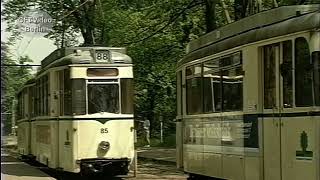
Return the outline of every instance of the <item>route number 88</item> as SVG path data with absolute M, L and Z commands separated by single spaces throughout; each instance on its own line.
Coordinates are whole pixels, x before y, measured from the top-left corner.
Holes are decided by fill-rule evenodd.
M 97 60 L 108 60 L 108 54 L 106 53 L 97 53 L 96 56 Z

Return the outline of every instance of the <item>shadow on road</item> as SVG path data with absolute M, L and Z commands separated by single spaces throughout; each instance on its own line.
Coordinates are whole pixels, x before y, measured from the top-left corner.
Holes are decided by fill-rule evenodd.
M 38 169 L 18 160 L 18 159 L 8 156 L 1 155 L 1 173 L 3 174 L 15 176 L 23 176 L 42 177 L 48 177 L 48 175 L 42 172 Z

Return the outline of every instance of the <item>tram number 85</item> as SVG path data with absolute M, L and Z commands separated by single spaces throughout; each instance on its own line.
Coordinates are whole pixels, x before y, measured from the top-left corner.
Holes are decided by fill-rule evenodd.
M 108 128 L 101 128 L 100 131 L 101 134 L 108 133 Z

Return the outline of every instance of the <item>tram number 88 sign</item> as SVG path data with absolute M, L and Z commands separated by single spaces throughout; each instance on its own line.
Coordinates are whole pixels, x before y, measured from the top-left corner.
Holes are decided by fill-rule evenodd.
M 110 60 L 110 52 L 106 50 L 97 50 L 95 53 L 96 62 L 102 62 L 106 63 L 104 62 L 109 62 Z

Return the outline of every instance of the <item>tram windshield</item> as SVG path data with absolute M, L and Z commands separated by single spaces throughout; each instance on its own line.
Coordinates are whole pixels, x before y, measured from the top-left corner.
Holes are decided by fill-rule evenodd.
M 102 112 L 113 113 L 119 113 L 119 85 L 117 84 L 88 84 L 88 114 L 98 113 Z

